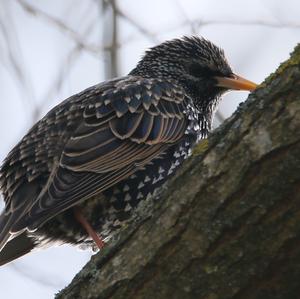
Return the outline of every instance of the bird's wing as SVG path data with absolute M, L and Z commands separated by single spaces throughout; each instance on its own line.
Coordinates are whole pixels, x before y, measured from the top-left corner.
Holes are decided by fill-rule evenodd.
M 183 113 L 186 104 L 183 92 L 171 83 L 156 80 L 141 79 L 122 83 L 117 86 L 103 93 L 100 98 L 93 101 L 87 105 L 83 113 L 82 122 L 67 142 L 60 158 L 58 165 L 51 175 L 46 185 L 37 200 L 28 208 L 28 212 L 17 221 L 12 230 L 17 231 L 26 227 L 34 229 L 60 212 L 88 198 L 101 192 L 127 177 L 163 153 L 171 145 L 177 142 L 185 133 L 188 123 Z

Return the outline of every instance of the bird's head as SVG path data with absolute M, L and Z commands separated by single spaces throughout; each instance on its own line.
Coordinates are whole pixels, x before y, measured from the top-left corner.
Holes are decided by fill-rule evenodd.
M 185 91 L 193 100 L 198 108 L 204 110 L 215 105 L 222 94 L 228 90 L 234 89 L 239 90 L 255 90 L 256 84 L 241 77 L 234 74 L 225 57 L 223 50 L 216 46 L 206 39 L 193 36 L 191 37 L 184 37 L 180 39 L 174 39 L 163 43 L 148 50 L 131 74 L 154 78 L 170 79 L 174 80 L 183 87 Z

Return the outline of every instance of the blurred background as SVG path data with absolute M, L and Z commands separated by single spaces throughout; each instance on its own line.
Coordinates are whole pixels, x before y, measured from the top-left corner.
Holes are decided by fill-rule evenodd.
M 296 0 L 254 0 L 250 1 L 230 0 L 225 1 L 209 0 L 85 0 L 45 0 L 41 1 L 27 0 L 0 0 L 0 160 L 2 161 L 13 146 L 27 131 L 30 127 L 52 107 L 71 95 L 108 78 L 126 74 L 134 67 L 146 48 L 166 40 L 184 35 L 201 35 L 224 49 L 229 62 L 236 73 L 258 83 L 275 70 L 281 62 L 287 59 L 300 37 L 300 2 Z M 67 246 L 62 246 L 37 252 L 22 258 L 0 269 L 1 298 L 53 298 L 54 294 L 69 283 L 73 277 L 90 258 L 91 253 Z M 239 103 L 246 99 L 247 92 L 234 92 L 225 96 L 217 114 L 215 126 L 231 115 Z M 1 200 L 0 209 L 4 205 Z

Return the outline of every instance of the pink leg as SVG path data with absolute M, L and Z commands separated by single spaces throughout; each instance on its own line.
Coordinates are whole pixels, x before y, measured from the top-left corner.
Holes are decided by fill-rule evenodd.
M 75 207 L 74 210 L 74 214 L 76 219 L 84 228 L 89 235 L 94 241 L 99 248 L 100 249 L 102 249 L 103 248 L 105 244 L 103 240 L 98 235 L 94 230 L 86 219 L 81 212 L 79 208 Z

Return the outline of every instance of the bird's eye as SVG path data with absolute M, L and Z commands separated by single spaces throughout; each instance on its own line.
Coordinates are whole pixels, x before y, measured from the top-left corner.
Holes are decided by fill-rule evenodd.
M 206 78 L 218 75 L 218 72 L 214 70 L 213 70 L 207 66 L 205 66 L 198 64 L 191 64 L 189 68 L 189 73 L 193 76 L 199 78 Z

